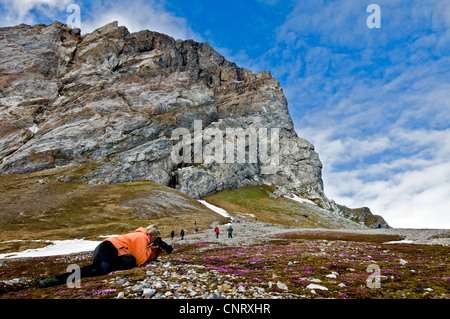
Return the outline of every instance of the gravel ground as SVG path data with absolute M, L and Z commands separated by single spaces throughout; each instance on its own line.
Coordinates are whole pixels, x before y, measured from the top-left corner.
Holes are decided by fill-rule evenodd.
M 125 290 L 118 293 L 116 298 L 132 297 L 137 298 L 186 298 L 215 299 L 227 298 L 231 299 L 240 298 L 305 298 L 305 295 L 290 294 L 286 285 L 274 278 L 272 282 L 260 285 L 248 284 L 236 285 L 236 276 L 213 271 L 216 277 L 211 279 L 211 273 L 201 271 L 205 267 L 201 265 L 183 265 L 185 274 L 181 275 L 175 270 L 179 268 L 163 258 L 156 263 L 146 273 L 148 278 L 132 284 L 120 276 L 115 277 L 112 281 L 121 284 Z M 450 230 L 428 229 L 370 229 L 366 230 L 332 229 L 309 229 L 288 227 L 247 220 L 231 224 L 233 229 L 233 238 L 228 238 L 227 230 L 230 225 L 214 225 L 208 230 L 197 233 L 189 234 L 182 240 L 179 238 L 169 239 L 167 243 L 180 244 L 217 243 L 219 247 L 228 246 L 234 248 L 251 247 L 255 245 L 274 240 L 274 235 L 295 232 L 342 232 L 375 235 L 379 234 L 386 235 L 399 235 L 405 238 L 402 242 L 408 243 L 450 245 Z M 326 289 L 322 285 L 321 280 L 317 278 L 309 279 L 311 281 L 315 281 L 320 284 L 309 285 L 308 289 Z M 216 238 L 214 231 L 215 226 L 219 226 L 220 231 L 219 238 Z M 267 288 L 267 285 L 277 288 L 278 292 L 274 292 Z M 324 242 L 323 245 L 330 249 L 330 242 Z M 331 273 L 337 276 L 339 273 Z M 199 247 L 198 252 L 203 248 Z
M 189 243 L 203 241 L 207 242 L 211 241 L 215 241 L 232 246 L 248 246 L 268 240 L 270 236 L 290 232 L 315 232 L 319 231 L 324 232 L 337 232 L 352 233 L 374 235 L 380 234 L 385 235 L 398 235 L 406 237 L 402 242 L 420 244 L 445 245 L 450 245 L 450 229 L 414 229 L 400 228 L 378 229 L 336 229 L 314 228 L 309 229 L 305 228 L 297 228 L 265 223 L 249 220 L 243 220 L 241 221 L 232 223 L 233 233 L 233 238 L 228 238 L 227 231 L 229 224 L 225 225 L 217 225 L 213 224 L 211 229 L 202 232 L 187 234 L 182 241 Z M 220 232 L 218 240 L 213 230 L 215 226 L 219 226 Z M 181 242 L 180 238 L 174 238 L 173 242 Z
M 206 270 L 203 264 L 187 264 L 180 266 L 177 262 L 171 261 L 169 257 L 164 255 L 156 262 L 152 262 L 146 265 L 141 275 L 136 276 L 126 271 L 115 274 L 110 274 L 99 282 L 90 282 L 78 292 L 62 287 L 50 289 L 49 295 L 53 290 L 53 297 L 69 298 L 97 298 L 104 295 L 115 298 L 150 298 L 154 299 L 167 298 L 198 298 L 202 299 L 233 298 L 305 298 L 305 296 L 289 292 L 285 284 L 276 278 L 262 284 L 255 282 L 239 283 L 239 276 L 214 270 Z M 313 250 L 319 255 L 333 250 L 333 237 L 337 232 L 372 235 L 399 235 L 405 237 L 401 242 L 408 243 L 450 246 L 450 230 L 442 229 L 369 229 L 365 230 L 345 229 L 311 229 L 297 228 L 264 223 L 252 220 L 241 220 L 231 224 L 233 228 L 233 238 L 228 238 L 227 230 L 229 225 L 211 225 L 211 228 L 197 233 L 193 232 L 188 232 L 182 241 L 179 237 L 172 239 L 163 238 L 168 243 L 181 247 L 187 244 L 193 244 L 196 248 L 188 253 L 195 252 L 199 254 L 217 244 L 216 248 L 230 247 L 234 249 L 246 248 L 251 249 L 265 242 L 277 240 L 274 236 L 285 233 L 317 233 L 330 232 L 330 240 L 317 241 Z M 33 287 L 34 277 L 14 277 L 20 274 L 20 268 L 13 277 L 5 280 L 0 280 L 0 296 L 5 292 L 11 291 L 13 299 L 25 293 L 28 287 Z M 61 256 L 56 258 L 72 263 L 77 262 L 77 258 L 88 258 L 90 254 L 80 254 Z M 320 288 L 316 283 L 328 278 L 306 278 Z M 218 226 L 220 230 L 220 235 L 217 239 L 213 229 Z M 23 264 L 27 259 L 20 258 L 16 261 Z M 39 298 L 40 290 L 35 292 Z M 272 291 L 271 287 L 275 287 L 277 291 Z M 16 296 L 12 291 L 18 291 Z M 335 276 L 341 274 L 330 273 Z M 98 288 L 94 287 L 100 284 Z

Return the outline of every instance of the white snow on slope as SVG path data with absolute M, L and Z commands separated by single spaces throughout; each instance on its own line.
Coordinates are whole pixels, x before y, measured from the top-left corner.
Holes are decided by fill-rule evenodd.
M 221 208 L 216 206 L 209 203 L 204 200 L 197 200 L 201 203 L 206 206 L 210 209 L 221 215 L 225 217 L 231 218 L 232 220 L 232 216 L 225 210 Z
M 291 194 L 294 196 L 292 197 L 285 196 L 286 198 L 291 199 L 298 202 L 302 203 L 306 203 L 314 205 L 315 205 L 317 204 L 312 201 L 304 198 L 302 198 L 294 194 Z
M 102 241 L 91 241 L 80 239 L 75 239 L 73 240 L 55 240 L 50 242 L 53 243 L 45 247 L 34 249 L 29 249 L 24 251 L 12 253 L 0 254 L 0 259 L 19 258 L 42 257 L 71 254 L 76 253 L 88 251 L 93 251 L 96 247 Z
M 393 241 L 385 242 L 382 244 L 395 244 L 406 243 L 410 244 L 415 242 L 414 241 L 405 239 L 397 241 Z

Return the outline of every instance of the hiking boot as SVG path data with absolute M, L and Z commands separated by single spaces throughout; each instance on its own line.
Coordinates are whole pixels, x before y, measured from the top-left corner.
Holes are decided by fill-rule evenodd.
M 59 282 L 55 279 L 57 278 L 48 278 L 50 279 L 39 280 L 38 285 L 39 283 L 39 288 L 43 288 L 55 286 L 59 284 Z

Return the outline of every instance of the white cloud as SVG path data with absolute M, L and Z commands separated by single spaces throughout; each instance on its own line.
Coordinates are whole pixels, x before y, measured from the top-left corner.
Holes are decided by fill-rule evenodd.
M 341 204 L 351 207 L 369 206 L 374 213 L 382 215 L 393 227 L 432 228 L 450 228 L 450 213 L 448 209 L 450 202 L 450 129 L 440 131 L 434 130 L 419 130 L 395 129 L 388 133 L 386 137 L 389 141 L 389 147 L 393 149 L 410 148 L 419 150 L 412 155 L 364 165 L 358 167 L 341 170 L 334 169 L 342 160 L 342 154 L 348 152 L 356 157 L 364 155 L 364 148 L 359 151 L 354 147 L 347 148 L 350 141 L 345 140 L 337 143 L 329 133 L 318 136 L 319 142 L 315 144 L 324 165 L 323 176 L 326 194 Z M 380 139 L 368 137 L 365 142 L 362 138 L 356 145 L 364 145 L 367 150 L 382 151 L 386 144 L 382 141 L 380 149 Z M 356 159 L 348 158 L 347 163 L 353 163 Z
M 303 37 L 307 37 L 314 34 L 320 34 L 322 43 L 338 43 L 341 45 L 349 45 L 362 47 L 365 45 L 359 41 L 355 41 L 355 31 L 359 37 L 366 31 L 364 28 L 367 15 L 365 11 L 366 7 L 363 2 L 356 2 L 352 0 L 346 0 L 331 2 L 326 2 L 322 0 L 316 1 L 304 1 L 298 2 L 296 6 L 285 22 L 280 28 L 278 32 L 278 40 L 283 42 L 292 43 Z
M 106 5 L 100 2 L 93 4 L 88 16 L 83 18 L 83 11 L 82 14 L 82 33 L 89 33 L 96 29 L 113 21 L 118 21 L 120 25 L 126 26 L 130 32 L 135 32 L 148 29 L 148 30 L 160 32 L 171 36 L 177 39 L 192 39 L 200 41 L 201 37 L 190 28 L 186 19 L 179 17 L 168 11 L 157 1 L 151 1 L 136 0 L 132 1 L 114 2 L 112 4 Z
M 12 26 L 24 23 L 31 25 L 37 23 L 37 19 L 36 14 L 32 12 L 33 10 L 51 19 L 56 16 L 58 11 L 66 10 L 67 5 L 74 1 L 70 0 L 0 0 L 0 3 L 3 8 L 3 14 L 0 18 L 0 22 L 2 26 Z
M 177 39 L 192 39 L 200 41 L 201 37 L 191 29 L 186 19 L 179 17 L 165 9 L 161 1 L 151 0 L 146 1 L 142 0 L 118 1 L 94 1 L 83 3 L 82 1 L 64 0 L 0 0 L 3 10 L 2 16 L 0 16 L 1 26 L 12 26 L 24 23 L 32 25 L 42 21 L 42 16 L 52 21 L 59 20 L 64 23 L 71 13 L 67 11 L 67 6 L 72 3 L 76 3 L 80 6 L 81 20 L 81 27 L 82 33 L 87 33 L 114 21 L 118 21 L 120 25 L 126 26 L 130 32 L 135 32 L 147 29 L 167 34 Z
M 450 159 L 450 61 L 448 49 L 450 45 L 450 2 L 444 0 L 416 1 L 379 1 L 382 11 L 382 29 L 374 32 L 358 24 L 365 12 L 358 9 L 367 5 L 361 2 L 352 6 L 353 1 L 333 2 L 300 2 L 284 24 L 278 31 L 278 46 L 292 55 L 303 56 L 303 65 L 296 64 L 293 59 L 283 59 L 278 75 L 287 79 L 284 87 L 299 136 L 306 138 L 314 144 L 323 163 L 323 174 L 325 193 L 337 202 L 352 207 L 368 206 L 395 227 L 450 227 Z
M 450 163 L 433 164 L 420 170 L 412 170 L 395 175 L 388 187 L 378 190 L 377 197 L 369 201 L 369 205 L 383 213 L 387 220 L 397 227 L 432 228 L 450 228 L 450 214 L 448 210 L 450 203 Z

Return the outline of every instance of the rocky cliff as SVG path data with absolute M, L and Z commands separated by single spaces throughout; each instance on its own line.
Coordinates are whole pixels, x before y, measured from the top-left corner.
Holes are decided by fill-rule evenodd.
M 296 135 L 281 86 L 268 72 L 254 73 L 226 60 L 207 43 L 177 40 L 161 33 L 146 31 L 132 33 L 114 22 L 83 36 L 79 31 L 56 21 L 50 25 L 20 26 L 0 29 L 0 174 L 21 174 L 87 162 L 93 167 L 83 178 L 92 183 L 112 183 L 147 180 L 178 189 L 195 198 L 201 198 L 221 190 L 250 185 L 269 184 L 282 187 L 284 192 L 296 194 L 314 201 L 322 207 L 342 215 L 342 209 L 324 195 L 321 174 L 322 165 L 313 145 Z M 239 144 L 238 138 L 226 133 L 230 128 L 245 130 L 248 135 L 241 143 L 245 153 L 239 162 L 239 147 L 223 154 L 217 150 L 225 150 L 226 141 Z M 231 161 L 208 161 L 208 154 L 224 158 L 232 154 L 237 156 Z M 262 151 L 260 142 L 263 136 L 268 136 L 270 151 Z M 249 155 L 255 142 L 258 147 L 255 154 Z M 182 128 L 183 136 L 174 136 L 175 131 Z

